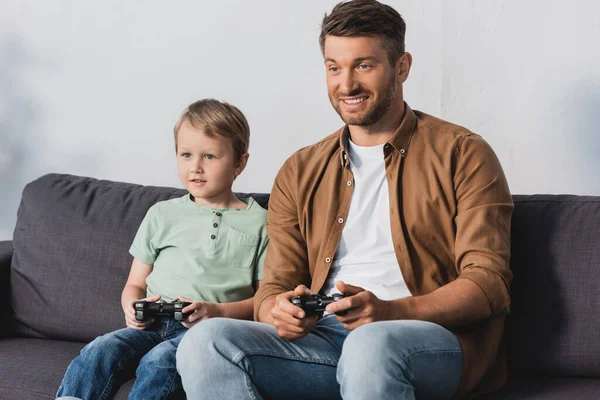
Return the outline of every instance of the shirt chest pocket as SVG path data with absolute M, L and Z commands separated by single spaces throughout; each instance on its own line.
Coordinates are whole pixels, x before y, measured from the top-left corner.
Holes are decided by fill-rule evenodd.
M 256 250 L 259 242 L 259 237 L 242 232 L 234 229 L 230 229 L 227 234 L 227 240 L 225 248 L 225 255 L 228 261 L 232 266 L 240 268 L 250 268 L 252 265 L 256 254 Z

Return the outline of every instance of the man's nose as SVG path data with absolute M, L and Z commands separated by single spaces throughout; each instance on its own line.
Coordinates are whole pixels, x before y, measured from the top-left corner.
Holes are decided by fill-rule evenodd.
M 353 70 L 346 70 L 341 78 L 340 88 L 342 93 L 346 95 L 351 95 L 356 92 L 359 87 L 358 81 L 355 78 Z

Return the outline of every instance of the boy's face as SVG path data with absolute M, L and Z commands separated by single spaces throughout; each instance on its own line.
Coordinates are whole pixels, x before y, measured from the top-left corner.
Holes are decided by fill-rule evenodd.
M 177 157 L 178 175 L 183 185 L 194 197 L 196 202 L 215 207 L 222 206 L 231 200 L 232 194 L 232 184 L 236 176 L 240 174 L 244 168 L 247 155 L 242 156 L 242 160 L 235 160 L 233 147 L 229 139 L 221 136 L 209 137 L 200 129 L 195 128 L 187 119 L 181 126 L 178 132 Z

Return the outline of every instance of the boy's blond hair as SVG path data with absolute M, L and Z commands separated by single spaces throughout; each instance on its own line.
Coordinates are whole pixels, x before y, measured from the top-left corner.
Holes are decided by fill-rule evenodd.
M 219 101 L 214 99 L 203 99 L 191 104 L 186 108 L 174 127 L 175 149 L 177 153 L 178 132 L 184 122 L 189 121 L 192 126 L 203 131 L 208 137 L 222 136 L 227 138 L 231 141 L 236 161 L 240 159 L 242 155 L 248 152 L 250 131 L 248 123 L 242 112 L 236 107 L 228 103 Z

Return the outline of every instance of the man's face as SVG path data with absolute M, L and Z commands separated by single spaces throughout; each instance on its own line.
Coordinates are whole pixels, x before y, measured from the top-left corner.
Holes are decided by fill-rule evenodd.
M 328 93 L 331 103 L 342 119 L 347 125 L 369 126 L 375 124 L 387 114 L 390 109 L 394 110 L 402 103 L 401 99 L 397 99 L 399 82 L 397 70 L 389 61 L 388 55 L 377 38 L 364 36 L 354 37 L 327 36 L 325 41 L 324 52 L 327 80 Z

